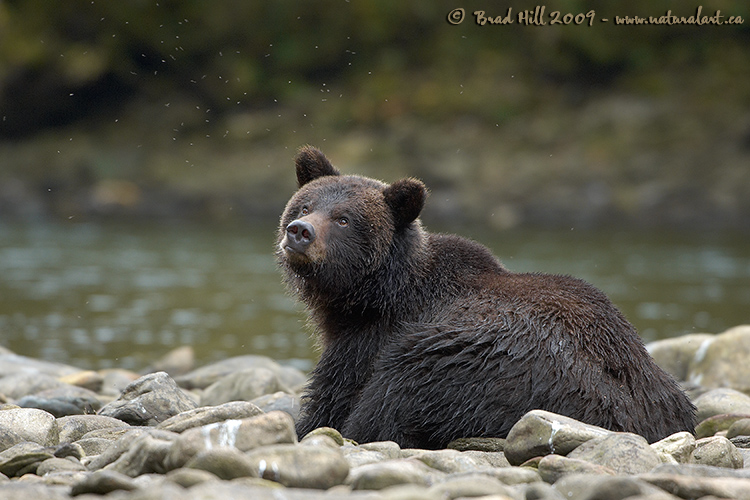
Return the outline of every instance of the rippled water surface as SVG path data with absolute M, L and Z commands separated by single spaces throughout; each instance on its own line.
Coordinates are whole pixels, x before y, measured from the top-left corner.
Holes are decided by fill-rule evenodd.
M 68 224 L 0 225 L 0 344 L 17 353 L 92 369 L 111 367 L 140 369 L 177 346 L 192 345 L 199 364 L 241 354 L 264 354 L 280 360 L 295 359 L 301 367 L 310 367 L 316 357 L 303 309 L 285 294 L 273 259 L 274 227 L 251 225 L 218 228 L 196 225 Z M 510 270 L 564 273 L 584 278 L 605 291 L 639 330 L 645 341 L 692 332 L 719 332 L 737 324 L 750 322 L 750 241 L 746 235 L 697 235 L 609 231 L 571 231 L 515 231 L 489 234 L 476 231 L 464 233 L 488 245 Z

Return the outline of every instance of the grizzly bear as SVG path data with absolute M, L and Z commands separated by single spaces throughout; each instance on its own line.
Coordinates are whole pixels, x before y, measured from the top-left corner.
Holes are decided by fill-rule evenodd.
M 460 437 L 505 437 L 515 422 L 531 409 L 543 409 L 609 429 L 638 433 L 652 442 L 679 431 L 693 431 L 695 408 L 674 380 L 654 363 L 632 325 L 599 289 L 570 276 L 509 272 L 486 247 L 462 237 L 426 232 L 418 218 L 428 193 L 422 181 L 409 178 L 388 184 L 367 177 L 340 174 L 320 151 L 309 146 L 301 149 L 295 160 L 299 188 L 287 204 L 281 220 L 276 253 L 288 288 L 307 305 L 323 351 L 306 390 L 297 429 L 300 438 L 321 425 L 335 428 L 357 442 L 392 440 L 404 447 L 437 449 Z

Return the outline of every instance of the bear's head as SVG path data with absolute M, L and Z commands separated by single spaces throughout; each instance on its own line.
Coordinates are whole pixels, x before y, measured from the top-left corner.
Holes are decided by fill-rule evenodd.
M 288 203 L 281 218 L 279 231 L 277 253 L 282 269 L 286 271 L 288 281 L 304 296 L 311 294 L 345 294 L 367 283 L 367 277 L 394 265 L 394 260 L 403 260 L 404 246 L 421 237 L 422 231 L 418 218 L 428 194 L 423 182 L 413 179 L 403 179 L 389 185 L 377 180 L 353 175 L 342 175 L 318 149 L 308 146 L 302 148 L 295 159 L 298 189 Z

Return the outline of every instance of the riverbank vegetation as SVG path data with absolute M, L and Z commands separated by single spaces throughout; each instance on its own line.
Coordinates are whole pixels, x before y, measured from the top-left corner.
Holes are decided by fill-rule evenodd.
M 96 216 L 188 217 L 215 220 L 277 216 L 294 185 L 291 161 L 297 147 L 308 142 L 321 148 L 342 170 L 391 180 L 406 175 L 421 177 L 433 191 L 425 217 L 445 222 L 487 223 L 499 229 L 528 224 L 581 227 L 620 224 L 697 228 L 750 228 L 750 85 L 749 24 L 615 26 L 614 15 L 693 15 L 698 6 L 676 6 L 669 2 L 593 2 L 562 0 L 545 6 L 544 27 L 519 24 L 517 14 L 536 5 L 493 6 L 467 2 L 462 24 L 450 25 L 446 15 L 459 5 L 446 2 L 357 1 L 285 2 L 192 2 L 146 1 L 119 3 L 77 0 L 55 3 L 27 0 L 0 4 L 0 211 L 25 218 L 54 217 L 85 219 Z M 750 6 L 716 0 L 700 7 L 705 15 L 725 14 L 750 19 Z M 594 24 L 549 25 L 551 12 L 594 14 Z M 510 14 L 514 24 L 478 26 L 471 13 L 479 8 L 494 16 Z

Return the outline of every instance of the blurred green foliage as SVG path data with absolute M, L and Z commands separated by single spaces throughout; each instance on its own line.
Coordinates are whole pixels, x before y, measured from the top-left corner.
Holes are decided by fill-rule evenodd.
M 349 119 L 360 121 L 377 120 L 405 112 L 436 116 L 464 113 L 490 114 L 493 120 L 512 109 L 512 100 L 492 91 L 493 78 L 510 68 L 536 80 L 566 83 L 587 89 L 608 84 L 623 75 L 646 75 L 659 68 L 710 64 L 719 52 L 725 73 L 745 64 L 750 22 L 731 27 L 661 26 L 624 27 L 614 25 L 614 15 L 662 15 L 670 8 L 677 15 L 693 15 L 697 6 L 669 0 L 602 1 L 560 0 L 545 5 L 546 12 L 597 13 L 593 26 L 476 26 L 471 12 L 480 9 L 493 16 L 534 8 L 538 3 L 503 3 L 482 1 L 320 0 L 314 2 L 283 0 L 219 0 L 212 2 L 193 0 L 130 0 L 122 3 L 103 0 L 0 0 L 0 109 L 4 118 L 0 130 L 4 134 L 25 134 L 117 104 L 136 94 L 158 94 L 169 88 L 187 92 L 218 111 L 243 106 L 262 106 L 332 82 L 342 82 L 368 98 L 354 101 Z M 750 20 L 750 3 L 715 0 L 703 4 L 704 15 L 718 10 Z M 451 99 L 465 78 L 484 78 L 488 90 L 473 101 Z M 457 27 L 445 21 L 449 10 L 463 6 L 467 19 Z M 365 101 L 380 102 L 389 97 L 390 106 L 375 107 Z M 658 93 L 658 84 L 644 80 L 641 84 Z
M 566 0 L 502 3 L 486 0 L 217 0 L 210 2 L 194 0 L 0 0 L 0 213 L 52 213 L 69 217 L 90 213 L 208 213 L 225 218 L 237 213 L 276 215 L 292 187 L 286 172 L 296 147 L 309 142 L 322 147 L 336 161 L 375 177 L 420 176 L 433 190 L 433 214 L 509 227 L 530 221 L 599 223 L 615 220 L 660 221 L 748 227 L 750 176 L 750 50 L 750 2 L 710 0 L 693 4 L 675 0 Z M 692 16 L 700 6 L 703 15 L 742 16 L 742 25 L 616 25 L 615 16 Z M 518 23 L 518 13 L 544 7 L 545 27 Z M 511 25 L 476 24 L 474 10 L 491 17 L 512 15 Z M 584 22 L 550 26 L 553 11 Z M 447 15 L 456 8 L 463 8 L 464 22 L 452 26 Z

